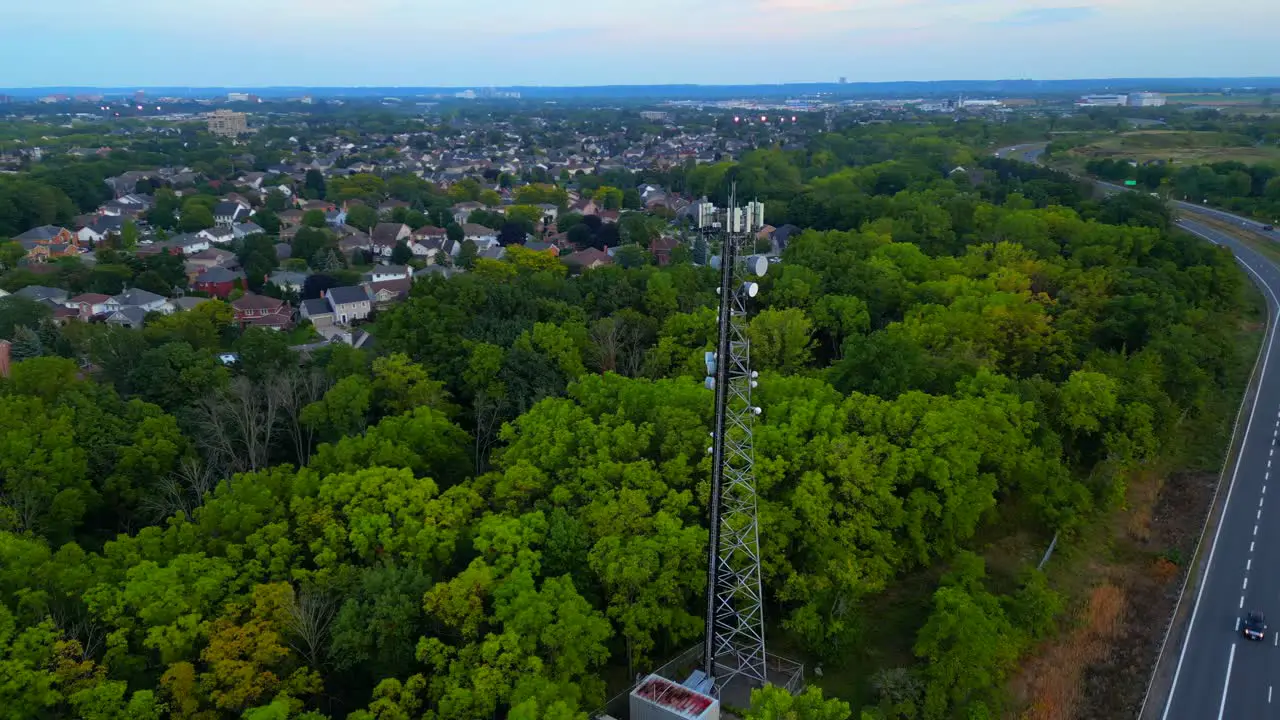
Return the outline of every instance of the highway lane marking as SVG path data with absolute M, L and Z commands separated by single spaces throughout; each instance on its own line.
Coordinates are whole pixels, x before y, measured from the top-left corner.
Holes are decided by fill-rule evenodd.
M 1242 595 L 1240 599 L 1239 605 L 1239 609 L 1243 609 L 1244 596 Z
M 1237 615 L 1235 626 L 1235 630 L 1237 633 L 1240 629 L 1240 619 Z
M 1260 520 L 1261 511 L 1260 508 L 1257 512 L 1256 517 L 1257 520 Z
M 1250 549 L 1250 553 L 1254 552 L 1254 542 L 1251 542 Z
M 1247 590 L 1248 581 L 1248 577 L 1245 577 L 1243 581 L 1242 590 Z M 1243 596 L 1242 599 L 1243 601 Z
M 1227 695 L 1234 658 L 1236 645 L 1233 641 L 1231 647 L 1222 696 L 1220 704 L 1218 719 L 1220 720 L 1224 717 Z
M 1269 685 L 1268 690 L 1268 703 L 1272 703 L 1272 694 L 1273 686 Z
M 1256 536 L 1258 528 L 1258 524 L 1257 526 L 1256 523 L 1253 529 L 1253 534 Z
M 1183 640 L 1170 689 L 1162 716 L 1162 720 L 1168 719 L 1177 692 L 1180 675 L 1190 642 L 1195 630 L 1195 623 L 1205 587 L 1210 583 L 1206 581 L 1211 572 L 1222 528 L 1227 523 L 1219 522 L 1215 530 L 1204 572 L 1205 581 L 1199 583 L 1187 632 Z M 1234 487 L 1241 465 L 1253 421 L 1258 411 L 1259 405 L 1256 401 L 1249 413 L 1249 417 L 1244 430 L 1244 439 L 1232 473 L 1223 507 L 1223 515 L 1229 507 Z M 1275 315 L 1268 306 L 1268 320 L 1270 339 L 1265 341 L 1265 350 L 1261 357 L 1261 370 L 1258 378 L 1265 378 L 1269 364 L 1270 352 L 1275 343 L 1277 326 Z M 1271 297 L 1274 306 L 1280 306 L 1280 298 L 1268 282 L 1247 262 L 1237 256 L 1237 260 L 1255 277 L 1260 281 L 1267 294 Z M 1185 228 L 1194 234 L 1213 242 L 1211 237 L 1194 229 Z M 1238 418 L 1236 427 L 1233 431 L 1233 442 L 1238 425 Z M 1245 405 L 1242 400 L 1241 413 Z M 1234 643 L 1231 650 L 1234 657 Z M 1223 701 L 1225 707 L 1225 689 Z M 1169 636 L 1166 632 L 1166 643 Z
M 1247 572 L 1251 570 L 1251 559 L 1247 559 L 1246 573 Z

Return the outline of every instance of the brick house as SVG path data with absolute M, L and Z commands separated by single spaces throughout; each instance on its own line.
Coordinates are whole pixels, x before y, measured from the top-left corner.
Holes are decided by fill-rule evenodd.
M 293 325 L 293 309 L 289 304 L 282 300 L 252 293 L 248 293 L 231 303 L 235 321 L 243 327 L 255 326 L 278 330 L 289 330 Z

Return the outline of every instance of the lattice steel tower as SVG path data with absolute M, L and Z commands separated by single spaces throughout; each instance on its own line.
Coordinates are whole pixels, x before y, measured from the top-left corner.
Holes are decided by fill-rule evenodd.
M 699 224 L 705 234 L 720 237 L 719 269 L 721 273 L 717 352 L 707 354 L 707 384 L 715 393 L 715 418 L 711 451 L 713 462 L 710 500 L 710 524 L 704 670 L 720 689 L 737 676 L 762 685 L 766 680 L 765 636 L 752 427 L 761 410 L 751 402 L 758 374 L 750 369 L 750 346 L 747 334 L 747 304 L 758 293 L 758 286 L 748 278 L 766 273 L 767 259 L 754 255 L 754 232 L 763 225 L 763 203 L 751 202 L 744 208 L 737 207 L 731 191 L 728 208 L 722 213 L 699 212 Z

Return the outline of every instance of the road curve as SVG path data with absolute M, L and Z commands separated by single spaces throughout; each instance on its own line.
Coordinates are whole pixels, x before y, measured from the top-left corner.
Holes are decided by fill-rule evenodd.
M 1245 641 L 1239 633 L 1239 624 L 1250 610 L 1263 610 L 1273 624 L 1280 619 L 1280 578 L 1273 569 L 1280 567 L 1280 456 L 1275 455 L 1280 434 L 1280 352 L 1277 348 L 1276 315 L 1280 308 L 1280 267 L 1231 236 L 1186 218 L 1178 226 L 1213 243 L 1229 247 L 1264 294 L 1270 320 L 1260 356 L 1258 389 L 1252 408 L 1240 418 L 1244 424 L 1241 448 L 1227 479 L 1225 504 L 1210 543 L 1202 551 L 1198 576 L 1189 624 L 1180 647 L 1165 647 L 1158 662 L 1176 663 L 1170 690 L 1162 706 L 1146 707 L 1147 711 L 1159 710 L 1161 720 L 1249 719 L 1280 716 L 1280 635 L 1271 632 L 1265 642 Z

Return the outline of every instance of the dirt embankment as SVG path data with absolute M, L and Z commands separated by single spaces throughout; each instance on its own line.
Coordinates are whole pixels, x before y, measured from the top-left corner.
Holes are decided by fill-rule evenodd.
M 1173 474 L 1166 479 L 1154 473 L 1132 479 L 1125 508 L 1114 515 L 1110 541 L 1101 540 L 1088 550 L 1089 556 L 1073 558 L 1082 586 L 1066 627 L 1059 637 L 1047 643 L 1030 659 L 1012 685 L 1016 709 L 1007 717 L 1022 720 L 1110 720 L 1137 716 L 1164 633 L 1164 623 L 1173 613 L 1185 572 L 1213 497 L 1217 476 L 1211 473 Z

